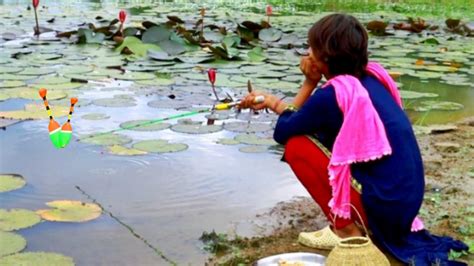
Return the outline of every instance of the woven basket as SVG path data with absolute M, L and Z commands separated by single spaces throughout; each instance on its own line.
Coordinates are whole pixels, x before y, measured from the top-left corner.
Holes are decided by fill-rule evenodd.
M 368 232 L 357 209 L 351 204 L 352 207 L 358 215 L 367 236 L 368 237 L 351 237 L 342 239 L 329 254 L 326 260 L 326 266 L 391 266 L 387 258 L 373 243 L 368 236 Z

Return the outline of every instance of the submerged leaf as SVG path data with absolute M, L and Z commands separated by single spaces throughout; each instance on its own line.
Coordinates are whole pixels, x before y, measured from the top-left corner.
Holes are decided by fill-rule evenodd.
M 86 143 L 98 145 L 108 146 L 113 145 L 123 145 L 131 142 L 133 140 L 132 139 L 124 135 L 109 133 L 105 134 L 101 134 L 93 135 L 93 134 L 80 137 L 80 141 Z
M 110 154 L 124 156 L 129 156 L 144 155 L 148 153 L 137 149 L 129 148 L 119 145 L 108 146 L 108 151 Z

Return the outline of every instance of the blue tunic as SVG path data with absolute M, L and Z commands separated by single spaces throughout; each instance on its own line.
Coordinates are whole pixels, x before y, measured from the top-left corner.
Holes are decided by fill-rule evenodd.
M 410 231 L 412 222 L 421 207 L 424 191 L 424 174 L 421 154 L 409 120 L 403 110 L 399 107 L 390 94 L 378 80 L 370 76 L 364 76 L 360 81 L 367 90 L 372 102 L 384 125 L 392 150 L 392 154 L 375 161 L 351 165 L 352 176 L 362 185 L 362 193 L 361 197 L 374 240 L 379 243 L 394 256 L 405 263 L 413 262 L 417 265 L 430 265 L 438 261 L 443 265 L 458 265 L 448 260 L 448 254 L 450 249 L 458 250 L 463 249 L 467 250 L 467 246 L 461 242 L 447 237 L 432 236 L 426 229 L 415 233 Z M 317 89 L 297 112 L 286 111 L 280 115 L 274 133 L 274 139 L 284 145 L 292 136 L 301 135 L 315 135 L 324 146 L 331 150 L 337 135 L 342 125 L 343 115 L 337 104 L 334 86 L 329 86 L 323 89 Z

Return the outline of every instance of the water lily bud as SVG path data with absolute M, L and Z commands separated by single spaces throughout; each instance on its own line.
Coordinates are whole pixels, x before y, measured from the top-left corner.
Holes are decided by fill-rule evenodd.
M 211 84 L 215 85 L 214 84 L 216 80 L 216 70 L 214 68 L 210 68 L 208 71 L 208 76 L 209 80 L 211 83 Z
M 267 16 L 271 16 L 272 14 L 272 12 L 273 10 L 271 5 L 267 5 L 266 8 L 266 14 Z
M 127 15 L 125 11 L 123 10 L 122 9 L 119 13 L 119 21 L 122 23 L 124 23 L 126 19 Z
M 39 0 L 32 0 L 33 7 L 36 9 L 39 5 Z

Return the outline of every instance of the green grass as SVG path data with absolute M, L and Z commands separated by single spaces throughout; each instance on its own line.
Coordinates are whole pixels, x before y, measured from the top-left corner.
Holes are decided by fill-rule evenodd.
M 470 19 L 474 19 L 474 0 L 413 0 L 409 1 L 395 0 L 388 1 L 378 0 L 322 0 L 318 1 L 312 0 L 271 0 L 268 2 L 277 7 L 283 7 L 287 10 L 319 12 L 326 12 L 324 11 L 338 12 L 371 13 L 380 11 L 393 12 L 408 16 L 428 18 L 458 18 L 466 20 Z

